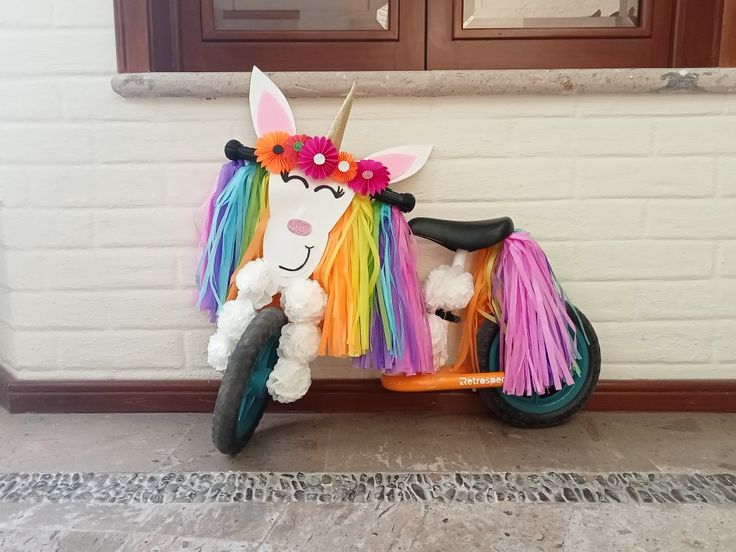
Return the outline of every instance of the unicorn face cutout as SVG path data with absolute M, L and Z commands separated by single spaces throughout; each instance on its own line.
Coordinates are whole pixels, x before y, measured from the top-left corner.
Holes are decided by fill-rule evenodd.
M 294 278 L 307 278 L 314 272 L 326 249 L 329 234 L 352 201 L 356 193 L 350 185 L 330 177 L 315 179 L 299 168 L 292 168 L 283 172 L 270 171 L 269 198 L 270 219 L 264 235 L 263 257 L 282 285 Z M 249 98 L 251 114 L 255 131 L 259 138 L 269 133 L 281 132 L 295 137 L 296 129 L 292 112 L 284 95 L 272 81 L 255 66 L 252 72 Z M 366 158 L 386 166 L 391 176 L 390 183 L 397 182 L 414 174 L 425 164 L 431 151 L 431 146 L 406 146 L 382 151 Z M 352 99 L 350 96 L 341 109 L 342 123 L 335 123 L 329 133 L 338 150 Z

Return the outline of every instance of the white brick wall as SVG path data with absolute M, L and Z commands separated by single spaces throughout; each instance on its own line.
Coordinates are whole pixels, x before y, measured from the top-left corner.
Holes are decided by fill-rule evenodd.
M 108 80 L 115 70 L 112 2 L 99 0 L 8 0 L 0 11 L 0 204 L 0 361 L 24 377 L 81 378 L 172 378 L 213 376 L 204 365 L 203 348 L 210 330 L 206 316 L 192 309 L 192 274 L 197 256 L 193 219 L 222 162 L 221 147 L 231 136 L 253 143 L 246 100 L 125 100 L 112 93 Z M 458 219 L 508 215 L 542 242 L 568 291 L 596 325 L 603 345 L 605 378 L 736 378 L 736 104 L 733 96 L 692 95 L 664 96 L 643 95 L 614 97 L 362 98 L 356 103 L 345 144 L 359 155 L 394 144 L 427 141 L 436 143 L 435 154 L 421 175 L 398 187 L 419 197 L 417 213 Z M 337 106 L 337 100 L 294 100 L 293 107 L 302 132 L 324 132 Z M 421 271 L 450 255 L 433 244 L 421 244 Z M 357 378 L 366 374 L 343 369 L 340 362 L 323 361 L 318 375 Z

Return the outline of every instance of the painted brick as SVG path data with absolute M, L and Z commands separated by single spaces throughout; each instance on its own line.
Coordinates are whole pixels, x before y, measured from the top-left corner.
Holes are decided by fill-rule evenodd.
M 109 74 L 116 69 L 115 39 L 113 27 L 108 29 L 96 30 L 27 30 L 10 33 L 0 33 L 0 52 L 3 52 L 3 63 L 0 69 L 0 74 L 31 75 L 70 74 L 86 75 L 95 74 Z
M 84 164 L 90 162 L 93 142 L 89 127 L 79 124 L 72 125 L 50 124 L 0 124 L 0 132 L 3 137 L 3 146 L 0 150 L 0 163 L 30 164 L 29 158 L 33 159 L 32 165 L 44 164 L 49 165 L 80 163 Z
M 506 157 L 509 153 L 509 138 L 513 123 L 507 119 L 489 119 L 475 120 L 470 123 L 466 120 L 438 118 L 404 119 L 360 120 L 352 121 L 346 136 L 346 142 L 353 136 L 360 137 L 359 149 L 354 150 L 356 154 L 364 157 L 371 153 L 396 145 L 422 143 L 434 144 L 432 160 L 446 159 Z M 306 125 L 306 132 L 324 133 L 324 121 L 319 124 Z M 544 155 L 544 152 L 535 152 L 535 155 Z
M 195 210 L 184 208 L 160 208 L 138 209 L 114 209 L 95 212 L 95 241 L 98 246 L 173 245 L 191 245 L 197 242 L 197 236 L 195 230 Z
M 728 242 L 723 242 L 718 245 L 717 269 L 717 273 L 719 276 L 736 277 L 736 242 L 732 241 L 726 241 Z
M 114 123 L 94 128 L 94 146 L 97 160 L 104 163 L 113 160 L 120 162 L 158 162 L 164 160 L 171 162 L 187 162 L 194 161 L 223 162 L 223 146 L 234 135 L 228 122 L 214 122 L 206 125 L 199 123 L 166 123 L 162 124 L 140 123 Z
M 25 0 L 16 2 L 4 2 L 2 10 L 0 10 L 0 32 L 5 28 L 15 29 L 19 27 L 25 28 L 34 27 L 49 27 L 52 21 L 54 9 L 53 0 Z
M 526 230 L 539 239 L 550 240 L 582 240 L 639 238 L 644 234 L 645 206 L 644 201 L 628 200 L 597 200 L 581 201 L 564 200 L 558 201 L 520 202 L 506 204 L 502 203 L 437 203 L 418 205 L 416 209 L 417 215 L 453 219 L 479 220 L 509 215 L 514 221 L 517 228 Z
M 584 242 L 577 244 L 577 261 L 575 279 L 592 280 L 672 279 L 680 279 L 710 277 L 712 274 L 715 245 L 711 242 L 643 241 L 625 241 L 619 242 Z
M 591 117 L 608 116 L 615 117 L 645 115 L 658 115 L 662 116 L 683 115 L 704 115 L 719 114 L 723 110 L 727 96 L 723 95 L 706 95 L 688 94 L 686 95 L 614 96 L 581 96 L 577 98 L 577 113 L 583 117 Z
M 16 79 L 12 80 L 0 80 L 0 97 L 4 99 L 0 104 L 0 121 L 37 121 L 60 120 L 62 113 L 62 106 L 60 89 L 57 83 L 46 80 L 24 79 Z
M 14 292 L 11 298 L 10 305 L 14 327 L 22 329 L 74 329 L 79 328 L 102 329 L 108 326 L 109 310 L 107 293 L 83 292 Z
M 198 262 L 199 262 L 200 252 L 199 248 L 192 247 L 178 251 L 176 258 L 176 286 L 193 289 L 195 282 L 195 273 Z
M 77 166 L 47 167 L 49 166 L 31 167 L 27 169 L 30 191 L 30 203 L 35 207 L 134 207 L 160 205 L 164 204 L 163 169 L 156 165 L 146 165 L 142 166 L 122 165 L 94 166 L 81 165 Z
M 42 267 L 45 286 L 52 290 L 63 290 L 161 288 L 171 287 L 175 274 L 176 251 L 168 249 L 131 249 L 76 250 L 51 252 L 44 253 Z
M 113 24 L 113 5 L 109 2 L 101 2 L 97 0 L 55 0 L 54 5 L 54 21 L 57 26 L 110 28 Z
M 695 239 L 714 238 L 736 238 L 736 199 L 678 199 L 650 200 L 647 206 L 647 230 L 646 235 L 650 237 Z
M 0 323 L 0 363 L 6 370 L 10 370 L 12 374 L 16 373 L 14 369 L 17 364 L 15 350 L 15 333 L 6 323 Z
M 736 364 L 722 362 L 673 364 L 667 363 L 642 364 L 637 362 L 629 364 L 607 364 L 602 366 L 601 379 L 623 379 L 627 380 L 636 379 L 655 380 L 668 379 L 731 379 L 736 368 Z
M 575 174 L 576 187 L 579 197 L 604 198 L 630 198 L 645 197 L 660 198 L 683 197 L 706 197 L 714 195 L 715 167 L 715 160 L 711 158 L 635 158 L 617 157 L 615 158 L 585 158 L 577 160 Z
M 41 253 L 36 251 L 6 251 L 0 250 L 0 255 L 4 256 L 5 271 L 0 270 L 0 277 L 4 278 L 3 284 L 14 292 L 18 290 L 36 290 L 44 288 L 44 273 L 45 267 Z
M 5 243 L 7 247 L 16 249 L 89 247 L 93 244 L 92 223 L 92 216 L 90 212 L 51 210 L 7 209 L 3 214 Z
M 736 197 L 736 158 L 721 158 L 718 162 L 717 180 L 718 184 L 718 191 L 721 196 L 732 197 Z
M 708 362 L 711 358 L 714 335 L 714 323 L 710 321 L 676 321 L 658 322 L 630 322 L 623 324 L 608 322 L 597 323 L 595 329 L 602 346 L 602 358 L 604 363 L 630 363 L 634 362 L 649 363 L 677 363 Z
M 215 326 L 210 327 L 186 331 L 183 336 L 185 357 L 185 365 L 187 368 L 208 370 L 210 374 L 209 377 L 213 377 L 216 373 L 207 365 L 207 344 L 210 337 L 215 330 Z
M 19 167 L 0 167 L 0 207 L 16 207 L 25 206 L 28 200 L 28 179 L 26 170 Z M 0 209 L 0 217 L 2 217 L 2 212 Z
M 489 159 L 433 160 L 416 176 L 400 184 L 401 190 L 415 194 L 419 202 L 451 202 L 471 199 L 476 200 L 530 200 L 568 198 L 572 196 L 574 161 L 570 159 L 544 158 L 512 159 Z
M 652 148 L 653 121 L 638 117 L 634 118 L 549 119 L 522 119 L 515 122 L 510 140 L 512 153 L 519 156 L 540 155 L 580 155 L 607 156 L 648 155 Z
M 61 84 L 59 97 L 63 99 L 63 110 L 65 119 L 72 121 L 102 122 L 107 121 L 150 121 L 157 118 L 159 111 L 159 102 L 139 99 L 125 99 L 119 96 L 111 89 L 109 75 L 88 76 L 72 79 L 65 79 Z
M 569 281 L 564 283 L 564 289 L 570 300 L 587 315 L 594 325 L 598 322 L 635 320 L 637 316 L 636 304 L 640 282 L 599 282 Z
M 51 367 L 57 366 L 58 341 L 58 335 L 52 332 L 31 330 L 27 331 L 23 330 L 16 330 L 14 333 L 15 347 L 15 358 L 14 367 L 22 372 L 27 369 L 36 369 L 47 370 Z
M 664 118 L 657 120 L 655 130 L 655 151 L 665 154 L 676 154 L 691 155 L 721 153 L 736 153 L 736 118 L 719 116 L 707 117 L 682 117 Z
M 654 281 L 646 282 L 640 282 L 637 286 L 636 299 L 637 305 L 636 310 L 637 318 L 644 320 L 661 320 L 727 318 L 736 318 L 736 280 L 721 279 L 679 282 L 675 281 L 663 283 Z
M 107 293 L 107 310 L 109 318 L 109 324 L 111 328 L 181 329 L 209 327 L 209 318 L 207 314 L 197 312 L 194 306 L 194 292 L 190 289 L 166 289 L 160 290 L 115 291 Z
M 179 206 L 201 206 L 209 196 L 216 181 L 221 167 L 224 162 L 219 162 L 191 164 L 193 163 L 167 165 L 164 169 L 164 178 L 166 194 L 165 204 Z
M 736 339 L 733 338 L 736 336 L 736 320 L 729 320 L 717 322 L 714 349 L 715 357 L 717 361 L 728 361 L 732 362 L 736 361 Z
M 172 368 L 182 366 L 184 362 L 183 347 L 180 333 L 176 331 L 149 331 L 118 330 L 99 332 L 61 332 L 57 334 L 58 366 L 64 368 L 98 368 L 103 366 L 109 370 L 132 368 Z

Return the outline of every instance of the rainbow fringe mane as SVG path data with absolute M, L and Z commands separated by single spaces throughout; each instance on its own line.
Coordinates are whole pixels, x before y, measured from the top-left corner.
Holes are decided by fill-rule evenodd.
M 323 287 L 328 297 L 319 354 L 340 357 L 353 357 L 357 366 L 378 368 L 388 373 L 433 373 L 431 341 L 421 288 L 417 275 L 413 238 L 401 210 L 356 194 L 349 207 L 329 234 L 327 248 L 312 277 Z M 235 298 L 234 274 L 246 263 L 262 256 L 262 240 L 269 218 L 267 199 L 268 173 L 256 163 L 229 163 L 224 165 L 210 198 L 205 204 L 205 224 L 201 239 L 202 253 L 197 270 L 198 308 L 210 311 L 212 319 L 226 300 Z
M 477 349 L 475 343 L 479 322 L 484 318 L 495 320 L 500 326 L 500 353 L 505 374 L 503 391 L 510 395 L 525 396 L 544 393 L 549 389 L 561 389 L 563 384 L 573 384 L 572 370 L 577 370 L 576 328 L 567 313 L 565 296 L 541 247 L 525 232 L 518 231 L 509 236 L 503 243 L 478 253 L 473 268 L 476 292 L 469 305 L 458 356 L 458 364 L 468 363 L 478 370 Z

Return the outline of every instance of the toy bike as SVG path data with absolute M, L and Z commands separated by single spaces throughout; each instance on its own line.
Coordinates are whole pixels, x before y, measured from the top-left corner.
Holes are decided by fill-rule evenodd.
M 516 231 L 510 217 L 476 221 L 454 221 L 420 217 L 406 222 L 403 215 L 416 206 L 412 194 L 394 192 L 387 186 L 415 174 L 425 163 L 432 148 L 413 145 L 381 151 L 359 161 L 339 148 L 352 102 L 352 90 L 326 137 L 298 136 L 287 100 L 271 80 L 253 68 L 249 103 L 258 140 L 254 149 L 231 140 L 224 149 L 231 162 L 224 166 L 207 206 L 202 259 L 198 270 L 199 306 L 217 315 L 218 328 L 208 344 L 208 363 L 224 373 L 213 414 L 213 444 L 223 453 L 237 454 L 251 439 L 271 398 L 289 403 L 307 393 L 311 380 L 308 365 L 318 354 L 353 358 L 355 366 L 382 370 L 381 384 L 390 391 L 409 392 L 473 389 L 494 415 L 517 427 L 548 427 L 562 423 L 588 402 L 600 373 L 600 349 L 594 329 L 584 314 L 566 299 L 540 247 L 526 233 Z M 424 238 L 455 252 L 452 263 L 431 270 L 423 289 L 416 272 L 414 237 Z M 447 327 L 454 322 L 463 324 L 456 362 L 447 364 Z

